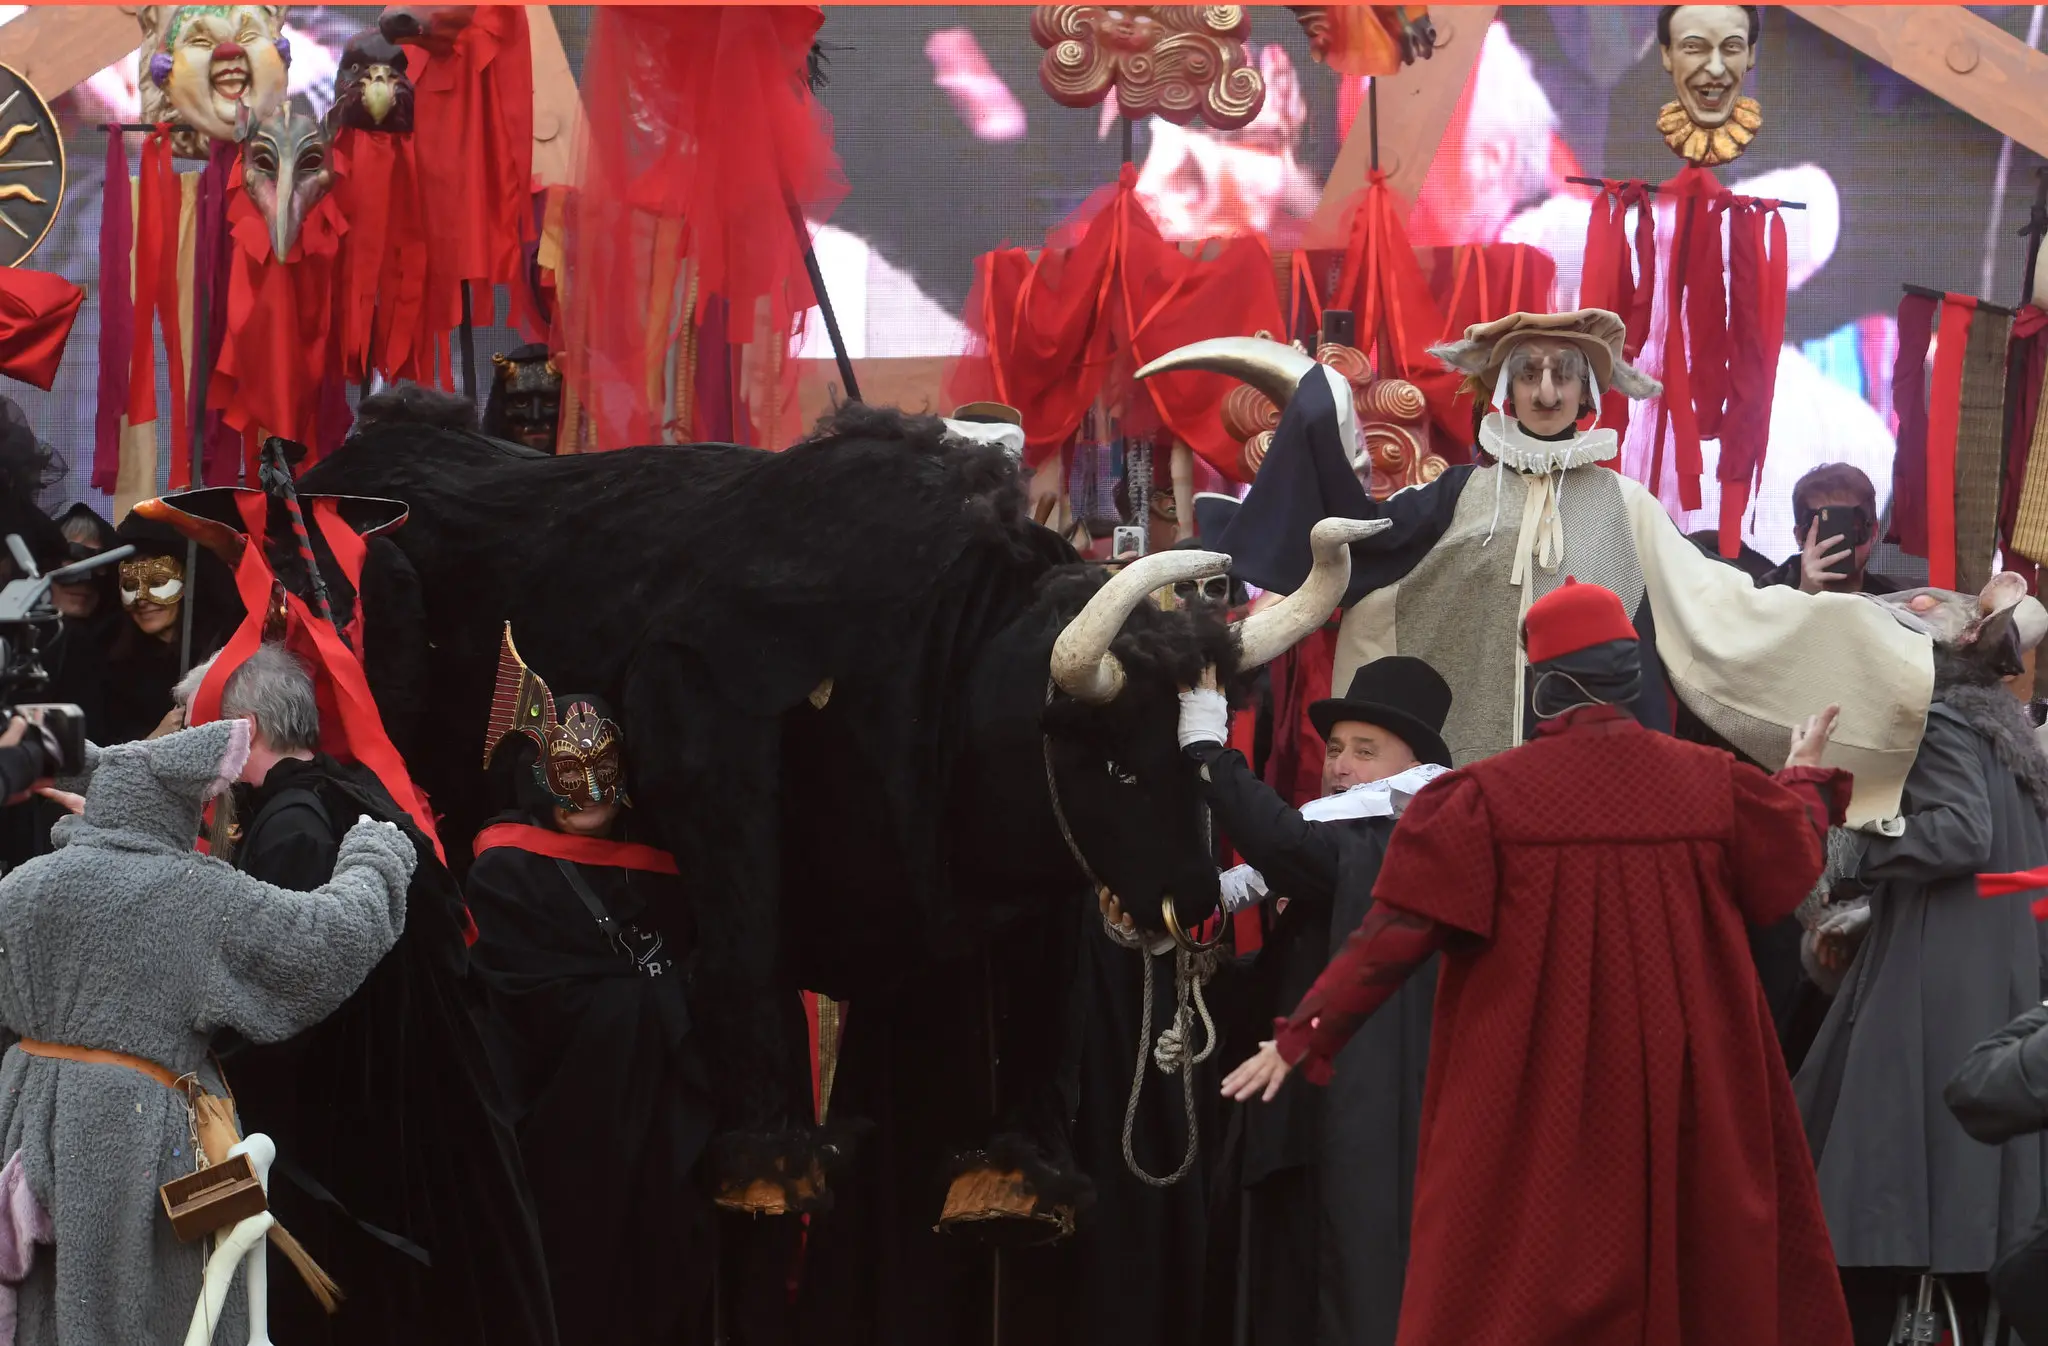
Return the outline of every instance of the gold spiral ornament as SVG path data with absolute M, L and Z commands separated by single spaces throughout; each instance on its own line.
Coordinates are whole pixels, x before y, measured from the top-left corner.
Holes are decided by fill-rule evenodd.
M 1114 91 L 1120 112 L 1127 117 L 1159 116 L 1181 126 L 1198 118 L 1219 129 L 1239 129 L 1254 120 L 1264 105 L 1264 80 L 1246 52 L 1249 18 L 1241 6 L 1038 6 L 1031 22 L 1033 38 L 1046 50 L 1039 69 L 1041 87 L 1054 101 L 1071 108 L 1097 107 Z

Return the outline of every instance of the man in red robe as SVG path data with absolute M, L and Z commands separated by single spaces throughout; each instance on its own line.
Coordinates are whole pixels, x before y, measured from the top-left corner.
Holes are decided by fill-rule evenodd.
M 1416 796 L 1390 842 L 1367 918 L 1276 1035 L 1224 1082 L 1227 1096 L 1270 1098 L 1293 1067 L 1322 1083 L 1338 1048 L 1432 951 L 1444 952 L 1423 1113 L 1400 1346 L 1690 1346 L 1735 1340 L 1753 1346 L 1849 1346 L 1850 1330 L 1806 1143 L 1744 930 L 1790 914 L 1821 872 L 1825 828 L 1841 819 L 1852 782 L 1818 764 L 1836 715 L 1833 707 L 1799 727 L 1787 768 L 1773 778 L 1722 753 L 1644 730 L 1624 709 L 1641 687 L 1637 637 L 1617 597 L 1603 587 L 1569 583 L 1530 606 L 1523 628 L 1540 731 L 1533 741 L 1440 778 Z

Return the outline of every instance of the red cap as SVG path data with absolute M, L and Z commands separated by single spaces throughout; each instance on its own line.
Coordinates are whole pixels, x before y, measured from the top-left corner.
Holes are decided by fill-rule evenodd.
M 1600 585 L 1582 584 L 1568 576 L 1563 586 L 1533 603 L 1524 617 L 1523 630 L 1527 659 L 1531 664 L 1544 662 L 1611 641 L 1640 639 L 1616 594 Z

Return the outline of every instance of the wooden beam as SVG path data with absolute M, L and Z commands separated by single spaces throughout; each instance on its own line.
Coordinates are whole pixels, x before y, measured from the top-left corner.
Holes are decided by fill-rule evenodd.
M 1435 55 L 1382 80 L 1379 92 L 1380 164 L 1396 194 L 1413 203 L 1480 57 L 1486 32 L 1497 12 L 1496 6 L 1430 7 L 1429 14 L 1439 36 Z M 1311 249 L 1342 245 L 1342 211 L 1346 202 L 1367 183 L 1371 162 L 1369 112 L 1362 107 L 1343 144 L 1304 240 Z
M 20 73 L 46 100 L 53 101 L 109 65 L 131 55 L 140 47 L 141 33 L 134 8 L 109 5 L 31 6 L 0 28 L 0 62 Z
M 2037 154 L 2048 154 L 2048 57 L 1965 8 L 1936 5 L 1874 5 L 1866 6 L 1791 6 L 1791 11 Z
M 572 179 L 573 149 L 581 116 L 580 98 L 574 75 L 549 6 L 527 6 L 534 91 L 533 138 L 533 173 L 537 187 L 569 185 Z

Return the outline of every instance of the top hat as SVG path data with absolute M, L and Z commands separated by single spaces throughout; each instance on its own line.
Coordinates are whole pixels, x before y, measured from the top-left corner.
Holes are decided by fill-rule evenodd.
M 1453 767 L 1452 756 L 1440 733 L 1454 698 L 1450 687 L 1429 663 L 1413 656 L 1392 655 L 1368 662 L 1355 672 L 1346 696 L 1316 701 L 1308 708 L 1309 721 L 1326 740 L 1338 722 L 1356 721 L 1377 726 L 1398 735 L 1420 762 Z

